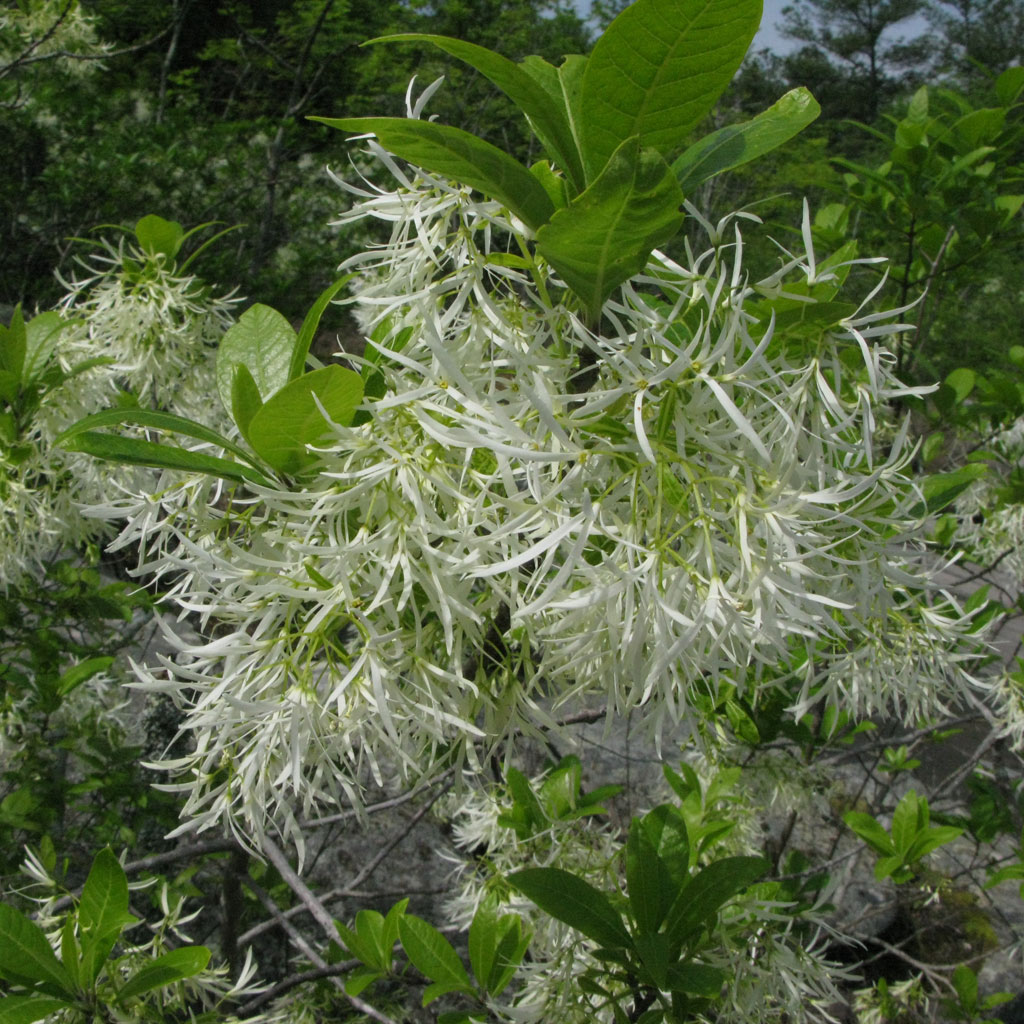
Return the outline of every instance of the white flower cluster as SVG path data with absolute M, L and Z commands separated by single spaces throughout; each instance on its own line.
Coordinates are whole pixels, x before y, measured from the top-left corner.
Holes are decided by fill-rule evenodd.
M 86 277 L 65 284 L 68 290 L 58 308 L 67 323 L 58 340 L 54 357 L 65 373 L 92 360 L 106 360 L 45 391 L 19 444 L 23 450 L 15 460 L 0 446 L 0 587 L 8 585 L 55 552 L 80 545 L 101 535 L 99 522 L 82 517 L 79 506 L 102 502 L 119 489 L 143 490 L 153 485 L 153 473 L 137 467 L 117 466 L 52 446 L 58 434 L 82 417 L 111 406 L 122 388 L 132 391 L 141 403 L 223 427 L 224 411 L 208 400 L 216 343 L 232 322 L 232 299 L 214 296 L 201 282 L 156 258 L 106 242 Z
M 108 502 L 99 512 L 128 518 L 119 543 L 141 545 L 141 571 L 163 576 L 182 614 L 196 613 L 210 639 L 178 642 L 179 658 L 137 670 L 143 687 L 171 692 L 185 711 L 193 752 L 171 764 L 193 828 L 226 821 L 247 844 L 272 827 L 302 842 L 297 820 L 321 801 L 357 799 L 365 771 L 413 776 L 452 763 L 475 764 L 522 733 L 553 728 L 572 708 L 600 706 L 617 715 L 636 707 L 652 730 L 680 739 L 693 730 L 693 701 L 726 681 L 753 700 L 760 686 L 787 686 L 800 709 L 825 700 L 858 712 L 894 707 L 909 717 L 935 710 L 963 684 L 964 665 L 949 655 L 973 628 L 949 597 L 934 601 L 914 550 L 916 491 L 905 425 L 879 454 L 872 443 L 878 410 L 912 392 L 893 377 L 893 357 L 871 340 L 901 330 L 894 313 L 856 315 L 835 323 L 817 309 L 842 283 L 848 268 L 816 260 L 805 214 L 804 248 L 764 281 L 746 280 L 738 218 L 707 225 L 709 248 L 677 262 L 660 253 L 605 308 L 601 325 L 584 324 L 524 229 L 495 204 L 430 175 L 409 176 L 380 152 L 399 182 L 394 190 L 363 187 L 345 226 L 370 217 L 393 225 L 390 241 L 347 262 L 358 273 L 357 306 L 383 397 L 367 402 L 368 423 L 333 427 L 314 471 L 272 487 L 232 493 L 206 478 L 166 478 L 160 490 Z
M 92 386 L 105 392 L 101 398 L 108 405 L 118 388 L 132 392 L 141 403 L 206 422 L 220 411 L 209 399 L 216 346 L 225 331 L 232 325 L 237 298 L 216 295 L 195 276 L 180 271 L 171 260 L 125 244 L 123 236 L 117 245 L 101 240 L 101 251 L 80 264 L 86 273 L 63 283 L 67 292 L 57 308 L 75 323 L 59 353 L 66 369 L 85 359 L 106 358 L 113 362 L 88 378 Z

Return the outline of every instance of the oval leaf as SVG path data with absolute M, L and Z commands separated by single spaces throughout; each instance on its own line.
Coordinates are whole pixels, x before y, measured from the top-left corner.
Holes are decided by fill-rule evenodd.
M 631 947 L 631 941 L 620 916 L 604 894 L 583 879 L 558 868 L 534 868 L 519 871 L 508 877 L 508 882 L 545 912 L 606 947 Z
M 638 135 L 642 145 L 652 147 L 664 156 L 680 147 L 690 132 L 711 109 L 739 67 L 761 22 L 762 0 L 636 0 L 617 17 L 599 39 L 592 52 L 583 77 L 581 103 L 584 158 L 590 181 L 599 174 L 618 147 L 627 139 Z
M 659 856 L 647 831 L 639 818 L 634 818 L 631 823 L 626 846 L 626 870 L 629 902 L 640 934 L 657 932 L 668 912 L 677 891 L 667 867 Z
M 184 236 L 182 225 L 174 221 L 169 221 L 155 215 L 147 215 L 138 221 L 135 228 L 135 234 L 143 251 L 152 256 L 164 255 L 169 262 L 174 260 L 181 246 Z
M 8 996 L 0 998 L 0 1024 L 30 1024 L 60 1010 L 70 1008 L 71 1004 L 63 1000 L 51 998 L 44 998 L 32 996 Z
M 117 994 L 117 1001 L 122 1003 L 126 1000 L 194 976 L 202 971 L 207 965 L 210 959 L 210 950 L 202 946 L 189 946 L 175 949 L 156 958 L 144 966 L 126 982 Z
M 468 64 L 487 78 L 507 95 L 527 118 L 537 137 L 553 161 L 561 167 L 580 191 L 583 187 L 582 163 L 563 103 L 553 102 L 548 90 L 522 66 L 486 48 L 457 39 L 442 36 L 410 33 L 384 37 L 369 42 L 428 42 Z M 557 69 L 551 67 L 552 72 L 557 76 Z
M 426 921 L 413 915 L 405 915 L 399 919 L 399 933 L 403 947 L 410 961 L 421 973 L 433 983 L 424 994 L 423 1006 L 446 992 L 457 991 L 472 992 L 472 983 L 457 953 L 441 933 Z
M 363 383 L 360 373 L 333 365 L 305 375 L 289 383 L 259 409 L 249 422 L 249 439 L 255 450 L 270 465 L 282 473 L 293 474 L 316 462 L 305 446 L 317 443 L 330 433 L 331 422 L 344 426 L 350 424 L 363 395 Z
M 95 981 L 122 930 L 138 920 L 128 912 L 129 896 L 127 878 L 117 858 L 107 847 L 96 855 L 83 889 L 79 909 L 79 921 L 81 940 L 81 973 L 86 982 Z
M 749 162 L 777 148 L 804 129 L 820 115 L 820 107 L 809 91 L 801 87 L 788 92 L 773 105 L 750 120 L 740 124 L 729 125 L 706 136 L 690 147 L 671 165 L 684 194 L 689 194 L 702 182 L 718 174 Z
M 242 314 L 238 321 L 226 332 L 219 345 L 216 364 L 217 387 L 225 410 L 232 413 L 232 390 L 235 366 L 246 365 L 252 374 L 263 400 L 267 400 L 288 382 L 297 341 L 297 334 L 282 314 L 267 305 L 255 304 Z
M 0 904 L 0 949 L 4 950 L 0 958 L 0 978 L 22 985 L 42 984 L 50 994 L 56 992 L 73 996 L 73 986 L 67 973 L 55 955 L 42 930 L 25 916 L 5 904 Z
M 598 180 L 564 209 L 558 210 L 538 234 L 538 251 L 551 263 L 572 290 L 582 299 L 592 321 L 598 319 L 604 301 L 618 285 L 643 270 L 653 249 L 673 236 L 682 222 L 682 193 L 666 161 L 655 150 L 641 150 L 636 137 L 619 147 Z

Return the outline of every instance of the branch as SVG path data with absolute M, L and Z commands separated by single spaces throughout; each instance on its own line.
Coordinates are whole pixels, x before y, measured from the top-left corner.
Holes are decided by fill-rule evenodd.
M 329 967 L 325 962 L 296 928 L 283 915 L 280 909 L 270 896 L 248 876 L 242 879 L 266 909 L 280 924 L 297 948 L 318 968 L 322 970 Z M 346 992 L 343 984 L 337 976 L 327 975 L 331 983 L 352 1006 L 379 1024 L 398 1024 L 391 1018 L 386 1016 L 361 999 Z M 286 868 L 307 892 L 309 891 L 294 874 L 281 853 L 277 850 Z M 336 941 L 338 933 L 331 922 L 332 939 Z M 267 839 L 264 843 L 265 853 L 268 845 L 276 849 L 271 840 Z M 310 897 L 316 902 L 311 892 Z
M 394 838 L 382 847 L 378 852 L 349 883 L 348 888 L 354 889 L 369 877 L 394 848 L 402 842 L 411 832 L 413 828 L 425 815 L 439 798 L 451 789 L 452 783 L 450 781 L 432 796 L 429 801 L 420 808 L 409 822 L 396 834 Z
M 315 819 L 307 819 L 299 822 L 299 827 L 303 829 L 328 825 L 358 817 L 364 814 L 370 814 L 396 807 L 417 798 L 422 793 L 423 789 L 428 789 L 442 782 L 454 773 L 455 768 L 450 768 L 425 784 L 421 789 L 413 789 L 396 797 L 368 806 L 359 810 L 351 809 L 337 814 Z
M 280 873 L 282 878 L 307 909 L 324 932 L 330 941 L 337 941 L 338 932 L 333 918 L 309 887 L 302 880 L 291 866 L 284 854 L 271 838 L 265 837 L 262 844 L 262 849 L 268 859 Z M 289 923 L 288 928 L 292 927 Z

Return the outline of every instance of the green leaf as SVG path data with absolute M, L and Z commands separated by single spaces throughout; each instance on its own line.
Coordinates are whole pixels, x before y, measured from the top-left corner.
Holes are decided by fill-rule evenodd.
M 675 886 L 680 887 L 688 880 L 690 861 L 690 848 L 685 816 L 678 808 L 670 804 L 663 804 L 654 808 L 643 817 L 642 824 L 661 860 L 665 866 Z
M 468 949 L 471 968 L 480 986 L 486 990 L 493 967 L 498 938 L 497 927 L 498 923 L 497 900 L 495 896 L 489 893 L 480 902 L 470 925 L 468 937 Z
M 426 921 L 413 915 L 405 914 L 399 921 L 399 933 L 403 947 L 410 961 L 423 975 L 434 983 L 424 993 L 422 1005 L 426 1006 L 439 996 L 452 991 L 473 992 L 472 983 L 458 954 L 441 933 Z
M 93 431 L 86 431 L 77 435 L 63 445 L 70 450 L 80 451 L 112 462 L 207 474 L 237 483 L 252 482 L 268 486 L 269 482 L 264 475 L 255 470 L 231 461 L 167 444 L 162 444 Z
M 255 304 L 246 310 L 220 341 L 216 364 L 217 387 L 225 410 L 232 413 L 232 390 L 235 367 L 244 364 L 251 372 L 262 399 L 266 401 L 289 382 L 293 358 L 298 345 L 297 335 L 286 319 L 277 311 L 267 305 Z
M 977 379 L 975 371 L 968 368 L 959 368 L 947 375 L 945 382 L 954 392 L 956 404 L 962 403 L 970 394 L 973 390 Z
M 636 0 L 615 19 L 598 40 L 589 57 L 582 84 L 581 107 L 584 161 L 590 181 L 598 176 L 618 147 L 629 138 L 639 137 L 644 147 L 652 147 L 665 157 L 676 150 L 709 111 L 737 71 L 761 22 L 762 0 Z
M 234 368 L 231 396 L 231 414 L 242 436 L 251 444 L 249 433 L 249 426 L 253 417 L 264 404 L 257 385 L 248 367 L 244 364 L 237 364 Z
M 325 310 L 335 295 L 356 275 L 346 274 L 329 285 L 318 297 L 304 319 L 300 329 L 292 356 L 289 372 L 289 380 L 295 379 L 303 374 L 310 347 Z
M 383 147 L 401 158 L 435 173 L 445 175 L 482 192 L 505 206 L 535 232 L 550 218 L 554 210 L 547 193 L 530 171 L 500 149 L 462 130 L 432 122 L 405 118 L 334 118 L 312 117 L 311 119 L 352 133 L 374 133 Z
M 908 852 L 919 830 L 921 814 L 919 801 L 916 792 L 911 790 L 901 799 L 894 812 L 891 831 L 892 845 L 896 853 L 906 860 Z
M 995 92 L 999 102 L 1008 107 L 1016 102 L 1024 89 L 1024 67 L 1018 66 L 1013 66 L 1002 72 L 997 79 L 995 85 Z
M 666 162 L 655 151 L 641 148 L 635 136 L 619 147 L 598 179 L 567 207 L 556 212 L 549 223 L 538 232 L 538 251 L 548 260 L 574 292 L 582 299 L 590 317 L 597 321 L 603 304 L 615 288 L 644 268 L 653 248 L 672 238 L 682 222 L 682 193 Z
M 116 659 L 112 656 L 100 656 L 86 659 L 70 668 L 61 674 L 57 686 L 57 691 L 60 696 L 65 697 L 84 682 L 109 668 Z
M 525 775 L 514 767 L 509 767 L 506 777 L 506 781 L 515 804 L 522 813 L 526 824 L 531 827 L 531 832 L 541 829 L 547 825 L 548 819 L 529 782 Z
M 561 869 L 553 868 L 533 868 L 521 870 L 507 877 L 509 883 L 544 911 L 602 945 L 613 948 L 631 946 L 631 940 L 619 914 L 605 895 L 583 879 Z
M 30 987 L 38 983 L 46 994 L 74 996 L 74 987 L 68 974 L 55 955 L 43 931 L 25 916 L 5 904 L 0 904 L 0 947 L 3 951 L 0 961 L 0 978 L 14 984 Z
M 908 850 L 905 860 L 909 863 L 918 861 L 939 847 L 953 841 L 963 834 L 964 829 L 951 826 L 935 826 L 919 834 Z
M 135 228 L 135 234 L 143 251 L 152 256 L 164 255 L 170 263 L 174 260 L 185 237 L 181 223 L 166 220 L 156 215 L 147 215 L 138 221 Z
M 68 915 L 61 931 L 61 949 L 60 956 L 62 964 L 67 972 L 75 989 L 81 988 L 81 951 L 76 936 L 75 919 L 74 915 Z
M 78 914 L 82 955 L 81 960 L 83 980 L 88 984 L 97 979 L 123 928 L 138 921 L 128 910 L 129 898 L 127 879 L 118 859 L 108 847 L 96 855 L 83 889 Z
M 248 463 L 254 463 L 252 454 L 217 432 L 197 422 L 169 413 L 135 407 L 108 409 L 85 417 L 68 428 L 55 439 L 54 444 L 74 448 L 66 442 L 84 433 L 91 432 L 97 427 L 130 425 L 137 425 L 183 435 L 217 446 Z M 266 483 L 265 477 L 260 476 L 261 480 Z
M 9 328 L 0 323 L 0 371 L 10 374 L 15 383 L 15 394 L 17 389 L 17 384 L 21 382 L 27 347 L 26 330 L 20 304 L 15 307 Z
M 38 314 L 25 326 L 25 358 L 22 376 L 25 383 L 29 383 L 37 379 L 47 367 L 56 348 L 60 335 L 69 324 L 57 313 L 52 311 Z
M 718 996 L 727 978 L 725 972 L 718 968 L 702 964 L 687 963 L 672 966 L 668 972 L 668 985 L 672 991 L 680 991 L 700 996 L 712 998 Z
M 392 906 L 384 920 L 379 937 L 380 965 L 385 971 L 390 971 L 393 958 L 393 948 L 399 940 L 399 923 L 406 911 L 409 901 L 407 897 Z
M 978 977 L 968 966 L 962 964 L 955 968 L 951 979 L 962 1008 L 972 1013 L 978 1008 Z
M 187 946 L 178 948 L 157 957 L 139 969 L 124 985 L 118 992 L 116 998 L 118 1002 L 123 1004 L 126 1000 L 137 997 L 147 992 L 173 984 L 196 975 L 205 969 L 210 959 L 210 950 L 203 946 Z
M 657 931 L 666 917 L 678 890 L 667 867 L 658 854 L 650 836 L 641 819 L 635 817 L 631 823 L 626 846 L 626 861 L 627 893 L 633 915 L 640 933 L 652 933 Z
M 870 815 L 861 812 L 851 811 L 843 815 L 844 822 L 876 852 L 883 855 L 892 855 L 895 851 L 892 839 L 883 827 Z
M 331 432 L 331 426 L 325 416 L 338 425 L 346 426 L 350 424 L 363 395 L 363 380 L 358 372 L 335 365 L 331 365 L 291 381 L 264 404 L 254 415 L 248 425 L 250 442 L 259 455 L 271 466 L 282 473 L 294 474 L 315 463 L 317 459 L 305 448 L 322 440 Z
M 72 1004 L 64 1000 L 52 998 L 44 998 L 33 996 L 6 996 L 0 998 L 0 1024 L 30 1024 L 60 1010 L 70 1008 Z
M 508 986 L 522 962 L 529 944 L 530 934 L 523 931 L 521 919 L 515 914 L 504 915 L 499 919 L 497 928 L 499 937 L 495 951 L 491 970 L 484 986 L 487 992 L 497 997 Z
M 370 966 L 361 966 L 352 970 L 349 974 L 345 976 L 344 987 L 346 993 L 351 996 L 357 996 L 376 981 L 386 976 L 384 972 Z
M 918 503 L 909 513 L 913 518 L 919 518 L 939 512 L 950 504 L 974 482 L 987 474 L 988 466 L 984 463 L 976 462 L 967 464 L 949 473 L 935 474 L 925 477 L 921 483 L 924 501 Z
M 539 786 L 539 797 L 550 818 L 554 820 L 567 819 L 577 807 L 582 779 L 582 765 L 579 759 L 572 754 L 561 760 L 557 766 L 549 772 Z
M 505 93 L 527 118 L 534 132 L 549 156 L 568 176 L 580 192 L 584 186 L 582 163 L 564 106 L 558 102 L 552 103 L 551 93 L 525 67 L 483 47 L 457 39 L 434 35 L 409 33 L 384 37 L 369 42 L 428 42 L 470 65 Z M 552 72 L 557 76 L 557 69 L 551 67 Z
M 680 892 L 669 912 L 665 929 L 675 945 L 686 945 L 698 937 L 705 924 L 716 916 L 722 906 L 765 873 L 768 864 L 760 857 L 731 856 L 714 861 L 698 872 Z
M 651 980 L 656 987 L 663 990 L 668 989 L 668 972 L 670 955 L 669 944 L 669 937 L 663 933 L 656 934 L 651 931 L 634 937 L 635 947 L 642 963 L 648 972 Z
M 781 146 L 814 121 L 820 114 L 820 107 L 809 91 L 801 87 L 788 92 L 769 108 L 748 121 L 724 127 L 704 137 L 690 147 L 672 163 L 672 169 L 684 194 L 689 194 L 702 182 L 718 174 L 745 164 Z
M 520 67 L 542 87 L 548 95 L 552 104 L 560 108 L 564 114 L 570 133 L 575 155 L 572 159 L 573 168 L 568 177 L 575 193 L 583 191 L 587 183 L 586 176 L 582 164 L 580 112 L 580 97 L 583 77 L 588 59 L 580 54 L 564 56 L 561 66 L 555 67 L 537 55 L 526 56 L 520 63 Z

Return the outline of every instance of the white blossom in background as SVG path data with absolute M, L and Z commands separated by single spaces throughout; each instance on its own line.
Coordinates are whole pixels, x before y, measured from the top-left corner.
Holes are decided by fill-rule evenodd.
M 106 360 L 46 391 L 18 445 L 28 452 L 14 460 L 0 447 L 0 588 L 9 585 L 27 572 L 35 572 L 55 552 L 78 547 L 109 532 L 99 520 L 82 517 L 81 506 L 105 502 L 111 494 L 143 491 L 153 486 L 156 474 L 143 468 L 112 464 L 53 446 L 58 434 L 81 418 L 114 405 L 120 392 L 131 391 L 143 406 L 160 408 L 222 429 L 228 421 L 221 407 L 209 398 L 217 342 L 232 323 L 234 300 L 216 295 L 198 279 L 130 247 L 103 242 L 103 251 L 85 266 L 89 274 L 66 284 L 68 291 L 57 307 L 68 325 L 60 335 L 54 357 L 65 372 L 92 360 Z
M 876 423 L 892 402 L 916 392 L 894 378 L 894 358 L 880 341 L 901 330 L 897 311 L 813 324 L 813 306 L 841 286 L 847 268 L 814 256 L 805 212 L 803 246 L 764 281 L 749 281 L 742 264 L 741 216 L 703 225 L 709 243 L 677 264 L 661 253 L 606 306 L 600 333 L 588 328 L 572 310 L 553 271 L 533 253 L 527 232 L 497 205 L 425 172 L 406 172 L 378 150 L 398 184 L 392 189 L 361 185 L 342 227 L 373 219 L 392 225 L 390 241 L 352 259 L 358 320 L 379 349 L 385 396 L 367 403 L 369 423 L 333 428 L 314 472 L 236 493 L 209 479 L 167 475 L 154 490 L 108 499 L 93 512 L 126 519 L 118 545 L 140 545 L 140 571 L 162 578 L 177 609 L 207 629 L 207 640 L 177 642 L 178 657 L 138 669 L 139 686 L 169 693 L 182 709 L 192 752 L 165 764 L 185 801 L 183 830 L 226 825 L 250 845 L 271 829 L 301 845 L 300 820 L 322 803 L 359 801 L 362 785 L 512 753 L 515 737 L 557 728 L 559 719 L 580 706 L 636 715 L 658 736 L 680 743 L 696 731 L 696 702 L 727 682 L 752 701 L 762 687 L 787 686 L 798 711 L 823 701 L 857 712 L 891 709 L 910 718 L 939 710 L 970 682 L 969 664 L 948 656 L 960 642 L 976 646 L 972 623 L 949 597 L 935 593 L 917 555 L 918 503 L 906 425 L 875 450 Z M 792 310 L 810 309 L 811 329 Z
M 116 244 L 102 239 L 99 251 L 79 261 L 81 273 L 62 283 L 67 291 L 57 308 L 76 323 L 59 352 L 65 368 L 83 360 L 101 357 L 113 360 L 101 373 L 89 375 L 92 385 L 104 391 L 103 400 L 109 405 L 119 389 L 129 390 L 143 404 L 206 422 L 221 411 L 208 401 L 217 343 L 233 322 L 237 298 L 218 295 L 195 276 L 182 271 L 162 254 L 155 256 L 127 243 L 123 236 Z

